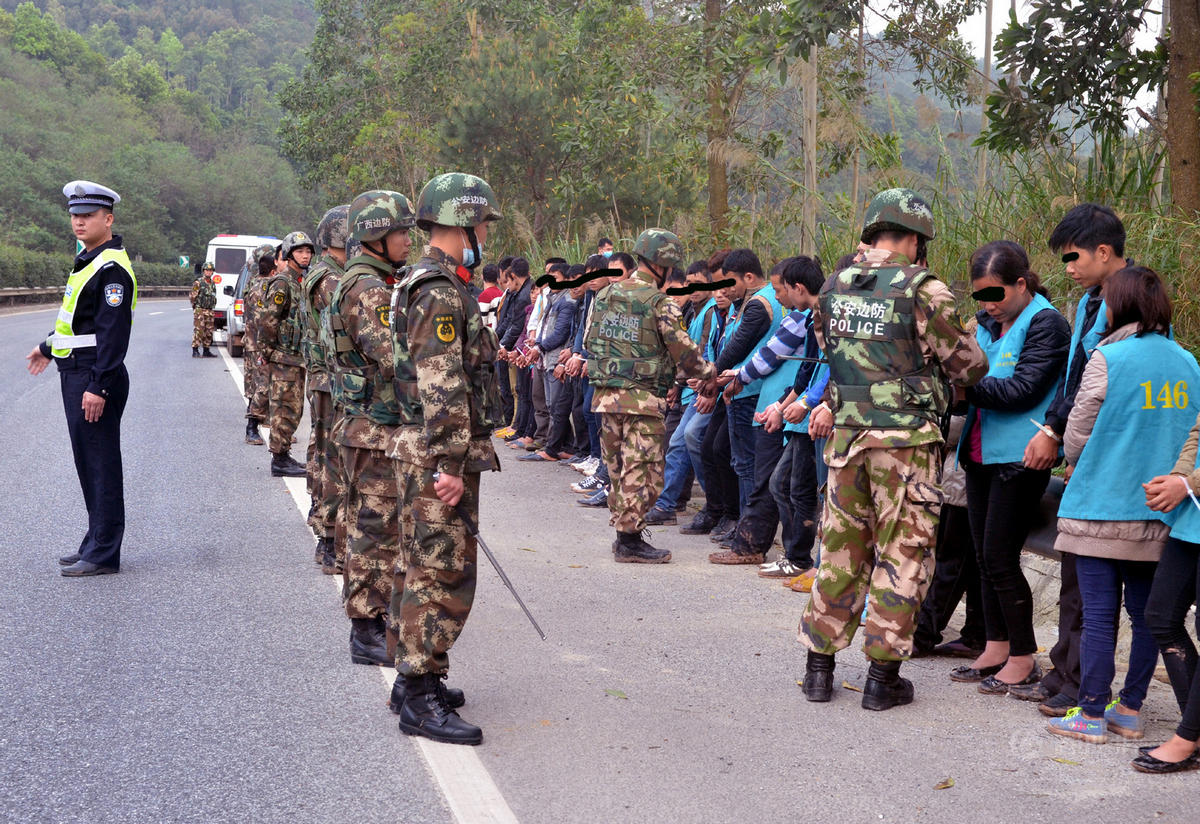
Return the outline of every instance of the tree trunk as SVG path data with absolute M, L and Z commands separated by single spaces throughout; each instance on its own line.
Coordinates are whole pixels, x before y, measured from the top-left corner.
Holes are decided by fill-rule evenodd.
M 704 62 L 706 74 L 706 101 L 708 108 L 708 116 L 706 125 L 708 184 L 709 193 L 708 208 L 711 231 L 714 237 L 723 232 L 727 224 L 728 200 L 728 187 L 727 170 L 724 153 L 718 150 L 727 136 L 728 126 L 728 115 L 723 102 L 724 92 L 721 70 L 712 43 L 721 13 L 721 0 L 706 0 L 704 16 L 706 39 Z
M 1171 196 L 1174 207 L 1190 219 L 1200 210 L 1200 116 L 1197 112 L 1197 99 L 1192 90 L 1192 82 L 1188 76 L 1200 71 L 1200 2 L 1196 0 L 1173 0 L 1171 7 L 1171 32 L 1168 44 L 1167 139 L 1171 180 Z
M 853 210 L 850 221 L 851 227 L 855 227 L 858 223 L 860 208 L 860 161 L 862 142 L 861 137 L 856 137 L 853 161 L 851 204 Z M 859 24 L 858 31 L 857 64 L 860 77 L 865 78 L 865 41 L 864 37 L 865 25 L 865 3 L 860 8 Z M 857 106 L 857 114 L 860 125 L 865 122 L 865 102 L 860 99 Z
M 993 11 L 993 0 L 985 0 L 985 40 L 984 71 L 986 82 L 983 92 L 980 133 L 981 135 L 986 132 L 988 124 L 986 99 L 991 90 Z M 979 162 L 976 185 L 976 198 L 981 197 L 984 190 L 987 178 L 987 147 L 980 145 L 979 150 Z
M 805 190 L 802 213 L 802 232 L 800 250 L 802 254 L 811 255 L 816 254 L 816 224 L 818 191 L 816 166 L 817 154 L 817 142 L 816 138 L 817 124 L 818 62 L 819 47 L 813 45 L 802 71 L 804 120 L 802 133 L 803 151 L 803 181 Z

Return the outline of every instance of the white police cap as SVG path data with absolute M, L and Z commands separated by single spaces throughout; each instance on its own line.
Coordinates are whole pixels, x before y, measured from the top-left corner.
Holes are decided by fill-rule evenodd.
M 116 192 L 109 188 L 87 180 L 75 180 L 63 186 L 63 193 L 68 199 L 68 211 L 72 214 L 87 214 L 93 212 L 102 207 L 111 210 L 115 203 L 120 202 L 121 198 Z

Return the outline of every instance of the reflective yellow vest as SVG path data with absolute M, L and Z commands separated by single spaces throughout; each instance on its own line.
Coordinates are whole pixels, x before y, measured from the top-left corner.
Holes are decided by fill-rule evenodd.
M 63 358 L 70 356 L 73 350 L 96 346 L 96 334 L 76 335 L 73 330 L 73 320 L 78 298 L 88 283 L 103 266 L 115 261 L 128 272 L 133 283 L 133 293 L 131 297 L 131 312 L 136 309 L 137 297 L 137 283 L 127 254 L 124 249 L 104 249 L 82 269 L 70 276 L 65 291 L 62 305 L 59 311 L 54 332 L 48 342 L 54 357 Z

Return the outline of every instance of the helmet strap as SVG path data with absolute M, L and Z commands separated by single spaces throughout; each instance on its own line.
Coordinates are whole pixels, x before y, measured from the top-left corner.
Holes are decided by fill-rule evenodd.
M 372 241 L 363 240 L 359 244 L 375 256 L 387 263 L 394 269 L 402 265 L 405 261 L 398 261 L 394 260 L 388 256 L 387 251 L 386 234 L 384 237 L 379 239 L 380 248 L 376 249 L 371 245 Z
M 474 226 L 466 226 L 464 230 L 471 248 L 474 254 L 474 259 L 473 264 L 464 267 L 472 271 L 481 263 L 481 253 L 477 237 Z

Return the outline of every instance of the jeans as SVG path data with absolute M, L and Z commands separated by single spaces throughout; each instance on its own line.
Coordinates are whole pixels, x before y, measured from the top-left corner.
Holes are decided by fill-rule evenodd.
M 739 511 L 745 510 L 755 485 L 755 428 L 753 424 L 753 417 L 758 400 L 756 396 L 748 398 L 735 398 L 727 407 L 730 454 L 732 467 L 737 476 Z
M 705 469 L 703 459 L 703 445 L 713 412 L 705 413 L 700 413 L 696 411 L 692 418 L 681 427 L 687 430 L 683 436 L 688 455 L 697 479 L 703 489 L 707 490 Z
M 546 399 L 546 382 L 544 378 L 544 372 L 539 365 L 534 365 L 531 376 L 531 394 L 533 405 L 533 414 L 535 425 L 534 439 L 544 446 L 549 434 L 550 424 L 550 417 Z
M 602 456 L 600 440 L 599 415 L 591 410 L 594 396 L 594 388 L 585 377 L 585 384 L 583 406 L 583 417 L 586 425 L 589 448 L 589 456 L 600 460 Z
M 803 571 L 813 567 L 812 549 L 816 537 L 818 504 L 816 474 L 816 461 L 812 441 L 806 433 L 793 432 L 784 446 L 783 452 L 770 478 L 769 490 L 776 503 L 782 525 L 782 540 L 786 559 Z
M 1183 716 L 1175 733 L 1189 742 L 1200 740 L 1200 669 L 1197 665 L 1198 654 L 1185 625 L 1189 608 L 1197 602 L 1197 595 L 1200 591 L 1200 545 L 1171 538 L 1164 549 L 1155 574 L 1145 612 L 1146 622 L 1162 654 L 1165 668 Z M 1195 620 L 1200 634 L 1200 612 Z M 1180 506 L 1192 505 L 1186 499 Z
M 665 459 L 664 487 L 654 506 L 665 511 L 675 511 L 679 498 L 683 491 L 691 464 L 686 443 L 686 434 L 690 422 L 699 416 L 694 405 L 689 403 L 669 441 Z M 706 421 L 709 416 L 704 414 Z
M 569 451 L 569 447 L 573 446 L 573 434 L 571 428 L 571 409 L 573 402 L 573 391 L 568 380 L 561 380 L 554 377 L 551 371 L 545 371 L 544 376 L 548 412 L 550 416 L 550 424 L 545 448 L 548 453 L 554 456 Z
M 1049 480 L 1050 470 L 1039 471 L 1017 468 L 1009 464 L 977 464 L 966 460 L 965 467 L 969 519 L 983 584 L 983 607 L 987 641 L 1010 642 L 1010 656 L 1033 655 L 1038 647 L 1034 636 L 1032 593 L 1020 565 L 1020 556 Z
M 1123 598 L 1132 625 L 1132 637 L 1128 670 L 1120 697 L 1122 704 L 1131 710 L 1140 710 L 1157 662 L 1158 648 L 1143 618 L 1156 566 L 1154 562 L 1125 561 L 1077 555 L 1076 563 L 1083 608 L 1083 630 L 1081 656 L 1081 681 L 1078 694 L 1078 705 L 1091 717 L 1101 717 L 1111 697 L 1111 684 L 1115 674 L 1116 625 Z

